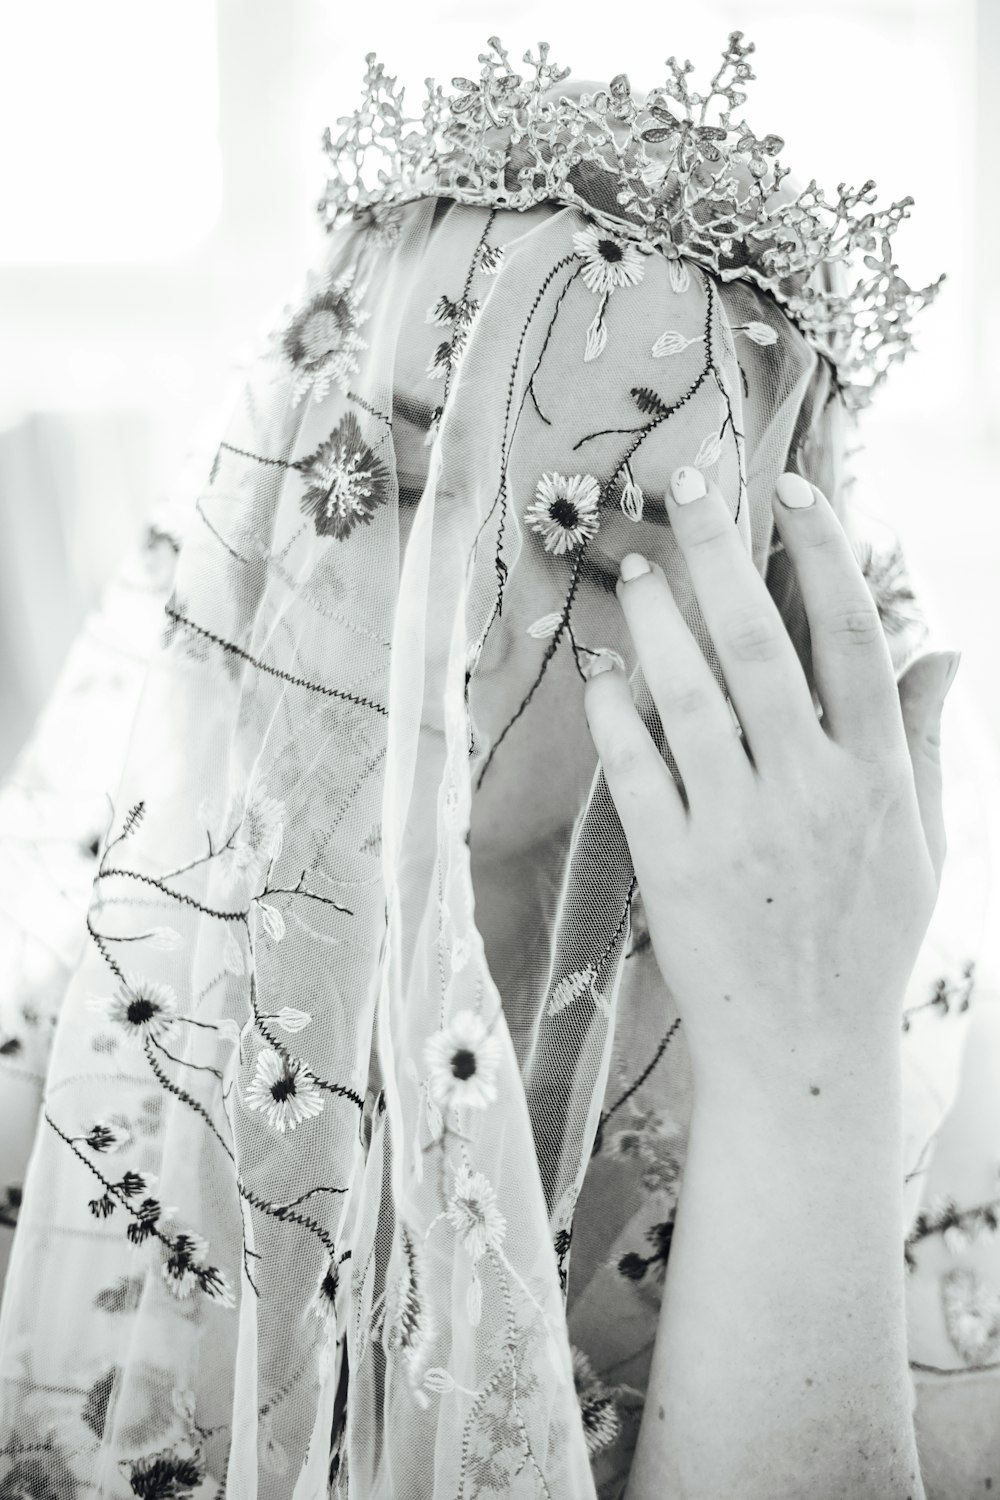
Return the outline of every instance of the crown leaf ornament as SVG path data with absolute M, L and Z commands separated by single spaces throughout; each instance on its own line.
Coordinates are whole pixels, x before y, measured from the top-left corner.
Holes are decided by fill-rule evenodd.
M 326 129 L 322 144 L 333 168 L 317 210 L 329 230 L 349 215 L 388 235 L 399 225 L 399 204 L 440 195 L 467 204 L 522 210 L 544 202 L 577 206 L 597 224 L 666 257 L 682 276 L 681 261 L 695 261 L 723 281 L 748 280 L 773 298 L 803 335 L 832 365 L 843 402 L 854 412 L 866 406 L 894 363 L 910 350 L 912 316 L 932 302 L 945 278 L 916 290 L 900 275 L 893 257 L 893 235 L 914 202 L 910 196 L 878 209 L 873 180 L 855 189 L 839 183 L 835 200 L 827 197 L 814 179 L 794 192 L 778 157 L 785 144 L 777 134 L 757 135 L 741 116 L 754 46 L 735 30 L 704 93 L 691 87 L 692 62 L 667 58 L 668 80 L 644 95 L 635 95 L 625 73 L 593 92 L 561 88 L 571 72 L 550 62 L 547 42 L 524 54 L 525 72 L 516 71 L 498 36 L 479 57 L 479 78 L 454 77 L 450 94 L 429 78 L 420 116 L 404 114 L 404 89 L 369 52 L 361 108 L 338 119 L 339 136 Z

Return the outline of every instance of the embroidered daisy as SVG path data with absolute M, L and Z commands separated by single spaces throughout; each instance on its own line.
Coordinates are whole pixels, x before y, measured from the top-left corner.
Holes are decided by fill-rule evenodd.
M 355 267 L 351 268 L 339 278 L 312 295 L 279 336 L 282 351 L 296 373 L 292 390 L 292 404 L 297 406 L 312 387 L 316 402 L 324 399 L 333 382 L 346 392 L 349 378 L 359 370 L 358 352 L 369 347 L 358 331 L 370 314 L 359 305 L 363 289 L 354 288 Z
M 431 1035 L 424 1044 L 423 1055 L 428 1072 L 428 1084 L 433 1100 L 444 1109 L 449 1105 L 465 1105 L 481 1109 L 494 1102 L 497 1096 L 496 1080 L 502 1049 L 500 1039 L 490 1032 L 481 1018 L 471 1011 L 464 1010 L 457 1013 L 446 1027 Z
M 588 1357 L 573 1344 L 571 1348 L 574 1384 L 581 1412 L 588 1450 L 592 1456 L 615 1442 L 619 1430 L 619 1418 L 612 1393 L 596 1374 Z
M 590 474 L 564 475 L 557 473 L 545 473 L 538 482 L 535 501 L 525 512 L 524 518 L 529 527 L 541 536 L 546 550 L 558 555 L 568 552 L 596 535 L 599 527 L 598 507 L 600 492 L 597 480 Z
M 316 451 L 297 465 L 308 484 L 300 502 L 303 512 L 312 516 L 317 534 L 345 540 L 358 524 L 368 524 L 378 508 L 388 500 L 390 476 L 387 468 L 363 439 L 357 418 L 349 411 Z
M 495 1192 L 484 1174 L 472 1171 L 464 1162 L 456 1173 L 452 1194 L 449 1199 L 446 1214 L 472 1260 L 477 1262 L 487 1249 L 497 1250 L 501 1247 L 506 1231 L 506 1222 L 497 1205 Z
M 266 1048 L 258 1056 L 254 1078 L 245 1093 L 245 1102 L 252 1108 L 264 1112 L 271 1127 L 282 1133 L 287 1129 L 294 1130 L 301 1121 L 319 1114 L 323 1108 L 323 1098 L 310 1071 L 299 1061 L 286 1062 L 276 1051 Z
M 175 991 L 168 985 L 127 973 L 110 999 L 96 1001 L 94 1008 L 102 1011 L 109 1021 L 122 1028 L 129 1042 L 140 1045 L 148 1038 L 158 1042 L 169 1033 L 177 1018 L 178 1006 Z
M 582 277 L 589 289 L 596 294 L 606 295 L 619 288 L 637 284 L 643 277 L 645 268 L 642 256 L 634 242 L 615 237 L 595 225 L 589 225 L 573 234 L 574 249 L 584 262 Z

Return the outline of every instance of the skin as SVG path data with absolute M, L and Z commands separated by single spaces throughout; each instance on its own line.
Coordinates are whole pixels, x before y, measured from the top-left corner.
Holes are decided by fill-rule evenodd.
M 723 496 L 711 483 L 705 495 L 684 506 L 669 497 L 670 519 L 723 667 L 750 754 L 658 568 L 619 585 L 621 605 L 685 786 L 686 803 L 635 710 L 626 676 L 611 669 L 586 684 L 588 721 L 632 852 L 657 960 L 684 1021 L 696 1083 L 690 1144 L 642 1424 L 626 1500 L 774 1500 L 778 1497 L 923 1498 L 908 1386 L 902 1252 L 901 999 L 934 906 L 944 851 L 935 729 L 947 683 L 947 656 L 923 668 L 913 693 L 899 694 L 877 613 L 844 532 L 820 491 L 804 510 L 774 504 L 775 520 L 800 582 L 809 620 L 823 723 L 817 719 L 802 669 L 771 597 L 736 535 Z

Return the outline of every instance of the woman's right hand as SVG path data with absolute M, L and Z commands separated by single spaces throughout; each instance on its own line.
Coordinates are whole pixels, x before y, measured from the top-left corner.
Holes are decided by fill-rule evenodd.
M 782 475 L 774 508 L 777 529 L 797 574 L 807 613 L 822 721 L 781 616 L 741 540 L 722 494 L 695 468 L 673 474 L 668 512 L 744 734 L 745 746 L 703 653 L 683 620 L 662 571 L 634 553 L 622 560 L 618 591 L 641 666 L 685 786 L 686 803 L 636 710 L 626 678 L 612 667 L 587 681 L 585 700 L 591 730 L 630 848 L 656 956 L 684 1024 L 697 1085 L 788 1080 L 817 1092 L 824 1066 L 862 1045 L 898 1047 L 902 998 L 936 900 L 945 847 L 935 749 L 937 720 L 958 657 L 941 652 L 919 664 L 916 690 L 900 695 L 879 615 L 847 537 L 826 498 L 797 475 Z

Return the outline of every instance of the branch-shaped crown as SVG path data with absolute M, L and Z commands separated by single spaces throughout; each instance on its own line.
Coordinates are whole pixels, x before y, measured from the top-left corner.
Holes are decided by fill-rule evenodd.
M 909 197 L 877 210 L 872 180 L 855 189 L 839 183 L 836 200 L 828 201 L 814 179 L 793 194 L 777 157 L 785 143 L 775 134 L 761 137 L 733 115 L 747 100 L 743 85 L 755 76 L 746 60 L 755 48 L 734 30 L 706 93 L 693 92 L 688 82 L 694 64 L 668 57 L 669 80 L 644 96 L 634 95 L 624 73 L 593 93 L 558 89 L 571 71 L 550 64 L 548 43 L 523 54 L 530 73 L 517 73 L 497 36 L 480 56 L 480 79 L 453 78 L 451 95 L 429 78 L 421 116 L 404 115 L 404 91 L 369 52 L 362 108 L 337 120 L 342 132 L 335 140 L 327 128 L 322 143 L 334 169 L 317 209 L 330 229 L 344 216 L 383 218 L 392 206 L 423 197 L 446 196 L 465 203 L 521 210 L 546 201 L 578 206 L 604 227 L 653 246 L 670 259 L 690 258 L 725 281 L 741 278 L 754 283 L 777 302 L 810 344 L 832 363 L 845 402 L 855 411 L 867 404 L 893 364 L 910 350 L 912 316 L 934 299 L 944 278 L 915 290 L 898 274 L 891 239 L 914 201 Z

